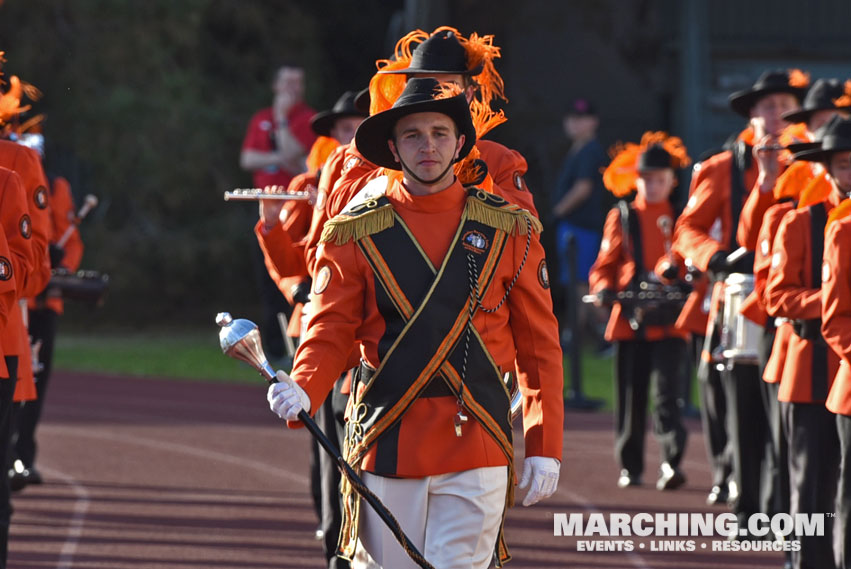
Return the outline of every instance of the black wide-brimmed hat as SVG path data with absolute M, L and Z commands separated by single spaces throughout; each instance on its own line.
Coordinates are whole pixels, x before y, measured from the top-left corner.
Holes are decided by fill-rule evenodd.
M 799 153 L 807 151 L 820 149 L 822 140 L 826 131 L 836 122 L 842 119 L 840 115 L 835 115 L 823 124 L 813 133 L 813 141 L 799 142 L 790 143 L 785 145 L 785 149 L 793 154 L 793 159 L 797 159 L 798 152 Z
M 369 114 L 371 99 L 369 88 L 367 87 L 357 93 L 354 99 L 354 104 L 355 108 L 363 113 L 368 116 Z
M 483 63 L 472 68 L 468 68 L 467 50 L 463 46 L 454 32 L 450 30 L 441 30 L 430 36 L 419 44 L 413 51 L 411 55 L 411 60 L 407 68 L 377 71 L 381 74 L 457 74 L 475 76 L 482 72 Z
M 785 113 L 781 116 L 785 120 L 792 123 L 801 123 L 809 121 L 813 114 L 822 110 L 834 110 L 838 108 L 834 101 L 844 94 L 844 84 L 837 79 L 818 79 L 811 86 L 804 99 L 801 108 L 795 111 Z
M 445 98 L 436 98 L 441 92 L 441 84 L 433 78 L 411 78 L 407 82 L 403 91 L 391 108 L 369 117 L 362 122 L 356 132 L 355 139 L 357 150 L 369 161 L 376 165 L 395 170 L 400 170 L 401 166 L 395 159 L 388 146 L 388 140 L 393 139 L 393 128 L 402 117 L 416 113 L 433 112 L 445 114 L 451 118 L 457 126 L 459 133 L 466 137 L 457 160 L 465 158 L 476 143 L 476 133 L 466 98 L 463 93 Z
M 834 153 L 843 152 L 851 152 L 851 119 L 845 119 L 836 117 L 828 123 L 821 140 L 821 142 L 817 148 L 802 151 L 795 154 L 795 159 L 800 160 L 822 162 L 827 162 Z
M 368 110 L 364 111 L 358 108 L 356 104 L 356 100 L 358 93 L 351 91 L 347 91 L 337 100 L 331 110 L 322 111 L 313 116 L 310 122 L 311 127 L 315 134 L 319 136 L 331 136 L 329 132 L 333 129 L 335 122 L 339 119 L 349 117 L 368 117 Z
M 777 93 L 788 93 L 794 95 L 800 102 L 804 97 L 807 90 L 807 81 L 804 75 L 797 71 L 776 70 L 764 72 L 750 88 L 729 95 L 729 103 L 733 111 L 746 118 L 750 118 L 750 109 L 763 97 Z M 801 78 L 790 76 L 794 73 Z
M 641 153 L 637 162 L 637 169 L 639 172 L 662 169 L 673 168 L 673 159 L 670 153 L 660 144 L 654 144 Z

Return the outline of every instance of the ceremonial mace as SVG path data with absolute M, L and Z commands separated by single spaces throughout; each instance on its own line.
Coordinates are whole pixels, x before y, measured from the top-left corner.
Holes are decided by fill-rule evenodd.
M 301 410 L 298 414 L 298 418 L 323 448 L 336 462 L 342 474 L 346 477 L 353 487 L 369 504 L 384 522 L 411 559 L 423 569 L 435 569 L 418 550 L 405 533 L 393 515 L 374 493 L 367 488 L 362 480 L 346 461 L 320 428 L 305 411 Z M 278 383 L 275 371 L 270 366 L 263 351 L 259 332 L 256 324 L 246 319 L 233 319 L 228 311 L 217 314 L 216 322 L 221 328 L 219 335 L 221 349 L 225 355 L 247 363 L 259 372 L 270 384 Z
M 92 194 L 89 194 L 85 197 L 83 206 L 80 209 L 72 222 L 57 242 L 57 246 L 64 247 L 74 230 L 93 208 L 98 205 L 98 198 Z

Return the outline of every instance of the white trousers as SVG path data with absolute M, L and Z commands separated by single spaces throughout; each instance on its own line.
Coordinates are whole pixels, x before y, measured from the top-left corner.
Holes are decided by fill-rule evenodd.
M 378 496 L 396 518 L 411 541 L 430 564 L 438 569 L 484 569 L 490 566 L 505 505 L 505 494 L 507 486 L 507 466 L 479 468 L 460 472 L 414 479 L 388 478 L 363 472 L 363 479 L 367 487 Z M 362 500 L 358 542 L 351 569 L 419 569 L 405 552 L 384 523 L 366 502 Z

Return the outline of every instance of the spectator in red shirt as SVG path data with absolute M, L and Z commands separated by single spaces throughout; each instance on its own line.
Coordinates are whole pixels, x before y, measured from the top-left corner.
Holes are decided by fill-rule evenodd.
M 254 185 L 261 188 L 270 185 L 281 185 L 286 187 L 294 176 L 306 170 L 305 159 L 316 137 L 310 126 L 310 120 L 315 113 L 303 100 L 304 92 L 304 70 L 299 65 L 287 63 L 277 69 L 272 85 L 274 96 L 272 106 L 259 111 L 251 118 L 243 143 L 240 158 L 240 167 L 252 172 Z

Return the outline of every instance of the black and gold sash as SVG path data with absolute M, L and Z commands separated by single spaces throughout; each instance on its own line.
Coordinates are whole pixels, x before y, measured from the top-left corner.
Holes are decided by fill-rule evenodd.
M 439 268 L 434 267 L 401 218 L 395 213 L 386 197 L 370 200 L 328 223 L 323 241 L 345 242 L 354 238 L 372 268 L 376 282 L 376 302 L 387 326 L 378 346 L 380 365 L 358 390 L 349 426 L 345 453 L 348 463 L 356 467 L 370 448 L 376 444 L 376 474 L 395 475 L 398 432 L 401 419 L 416 399 L 444 384 L 446 393 L 455 395 L 474 418 L 498 444 L 511 464 L 513 456 L 509 395 L 501 379 L 499 370 L 471 322 L 480 299 L 490 287 L 510 234 L 540 230 L 540 225 L 524 210 L 508 204 L 501 198 L 477 189 L 469 189 L 466 206 L 448 252 Z M 346 514 L 341 535 L 341 550 L 346 557 L 353 553 L 359 506 L 359 501 L 349 494 L 343 502 Z M 505 562 L 509 557 L 500 533 L 498 557 Z M 509 476 L 508 500 L 512 501 L 513 477 Z

